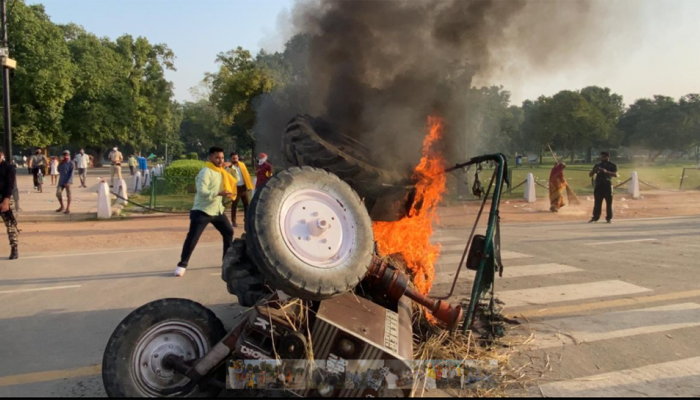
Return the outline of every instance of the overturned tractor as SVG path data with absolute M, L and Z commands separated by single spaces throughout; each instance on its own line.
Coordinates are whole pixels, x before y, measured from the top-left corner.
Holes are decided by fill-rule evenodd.
M 463 308 L 424 295 L 414 288 L 401 265 L 377 253 L 370 214 L 396 217 L 411 200 L 411 186 L 402 178 L 394 178 L 350 155 L 348 149 L 325 142 L 315 132 L 308 116 L 292 121 L 285 137 L 287 156 L 300 166 L 280 172 L 254 195 L 246 220 L 246 235 L 234 242 L 224 259 L 222 277 L 229 291 L 248 312 L 227 331 L 220 320 L 203 305 L 184 299 L 159 300 L 137 309 L 122 322 L 109 340 L 103 360 L 103 378 L 107 395 L 120 397 L 187 396 L 213 396 L 226 387 L 226 366 L 234 360 L 284 360 L 281 364 L 304 360 L 369 360 L 395 361 L 410 369 L 413 352 L 412 301 L 426 308 L 446 328 L 455 330 L 463 320 Z M 308 367 L 305 379 L 316 383 L 303 389 L 293 389 L 297 395 L 335 397 L 378 396 L 377 388 L 339 389 L 327 380 L 332 378 Z M 470 256 L 478 269 L 473 298 L 477 300 L 488 288 L 493 279 L 497 247 L 493 242 L 494 219 L 489 222 L 491 239 L 481 243 L 478 254 Z M 500 162 L 498 192 L 502 182 L 505 159 L 500 156 L 474 160 L 470 164 L 495 159 Z M 269 382 L 267 389 L 290 389 L 280 382 Z M 364 187 L 364 201 L 352 187 Z M 377 179 L 377 174 L 391 180 L 385 186 Z

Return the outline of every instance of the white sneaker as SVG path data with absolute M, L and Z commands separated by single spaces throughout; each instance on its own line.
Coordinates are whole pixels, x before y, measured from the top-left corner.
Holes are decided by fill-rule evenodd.
M 174 274 L 176 277 L 180 277 L 184 276 L 185 272 L 186 272 L 186 268 L 181 267 L 177 267 Z

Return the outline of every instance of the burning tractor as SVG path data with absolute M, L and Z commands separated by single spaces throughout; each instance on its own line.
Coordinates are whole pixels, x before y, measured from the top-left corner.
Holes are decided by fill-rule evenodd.
M 227 366 L 237 360 L 282 360 L 283 364 L 297 361 L 382 360 L 401 364 L 410 370 L 413 356 L 412 301 L 428 310 L 438 323 L 449 329 L 457 329 L 464 320 L 462 307 L 429 297 L 415 285 L 404 264 L 378 251 L 371 214 L 381 219 L 391 220 L 410 213 L 419 193 L 401 177 L 388 174 L 353 156 L 348 148 L 357 147 L 351 141 L 333 144 L 317 135 L 311 117 L 296 117 L 290 124 L 285 135 L 285 149 L 288 160 L 298 165 L 275 175 L 253 198 L 246 219 L 246 233 L 242 239 L 236 239 L 223 260 L 222 277 L 230 293 L 237 296 L 239 305 L 250 308 L 229 332 L 214 313 L 202 305 L 185 299 L 163 299 L 144 305 L 127 316 L 110 338 L 103 358 L 103 379 L 107 395 L 117 397 L 214 396 L 226 387 Z M 504 177 L 505 158 L 501 155 L 476 158 L 460 167 L 493 160 L 499 164 L 488 231 L 485 237 L 475 237 L 468 267 L 478 271 L 465 324 L 470 326 L 476 304 L 489 287 L 498 268 L 497 209 Z M 288 389 L 300 396 L 347 397 L 378 396 L 376 388 L 338 389 L 326 374 L 316 370 L 312 361 L 304 380 L 315 383 L 302 389 L 289 389 L 283 381 L 269 382 L 265 389 Z M 353 187 L 363 191 L 364 201 Z M 402 395 L 409 397 L 413 391 L 405 390 Z M 385 177 L 390 185 L 380 184 Z

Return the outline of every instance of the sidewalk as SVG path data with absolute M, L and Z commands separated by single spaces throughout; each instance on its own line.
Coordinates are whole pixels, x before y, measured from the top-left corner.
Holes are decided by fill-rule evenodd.
M 110 174 L 109 168 L 97 168 L 89 170 L 86 184 L 89 188 L 79 188 L 80 180 L 77 171 L 73 179 L 71 213 L 70 215 L 55 212 L 60 206 L 56 194 L 56 186 L 51 186 L 51 180 L 49 176 L 44 177 L 43 193 L 38 193 L 33 187 L 33 178 L 25 168 L 17 168 L 17 182 L 19 194 L 19 203 L 20 211 L 17 216 L 18 221 L 25 222 L 81 221 L 92 219 L 96 218 L 97 208 L 97 192 L 100 178 L 106 178 L 109 182 Z M 128 168 L 124 168 L 123 177 L 127 182 L 128 188 L 133 189 L 133 178 L 130 177 Z

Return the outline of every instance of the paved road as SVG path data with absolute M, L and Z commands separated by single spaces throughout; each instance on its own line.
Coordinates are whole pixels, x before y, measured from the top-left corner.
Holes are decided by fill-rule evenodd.
M 112 332 L 123 318 L 136 308 L 150 301 L 167 297 L 189 298 L 211 307 L 226 324 L 231 322 L 239 312 L 235 304 L 236 298 L 228 294 L 220 277 L 221 244 L 201 244 L 196 251 L 187 274 L 181 280 L 171 275 L 179 259 L 180 247 L 107 251 L 87 250 L 80 254 L 44 255 L 33 258 L 29 254 L 17 262 L 0 261 L 0 361 L 0 397 L 13 396 L 104 396 L 99 372 L 103 349 Z
M 540 385 L 528 394 L 551 396 L 700 396 L 700 293 L 700 216 L 673 219 L 630 220 L 609 225 L 580 223 L 510 225 L 503 228 L 503 248 L 506 268 L 503 279 L 497 279 L 497 295 L 506 303 L 505 314 L 518 316 L 523 325 L 518 331 L 526 336 L 534 332 L 535 340 L 515 362 L 519 365 L 532 364 L 524 370 L 534 377 Z M 453 279 L 455 269 L 468 234 L 464 229 L 437 232 L 435 241 L 441 242 L 445 251 L 438 268 L 436 293 L 446 292 Z M 469 273 L 459 280 L 457 298 L 468 295 L 473 273 Z
M 517 362 L 534 362 L 529 368 L 539 377 L 549 358 L 551 368 L 532 395 L 559 395 L 700 394 L 700 347 L 696 346 L 700 331 L 700 283 L 697 278 L 700 265 L 700 217 L 672 219 L 627 221 L 611 225 L 578 223 L 510 225 L 502 227 L 507 270 L 504 278 L 497 281 L 497 290 L 510 315 L 525 315 L 531 323 L 522 325 L 521 330 L 532 329 L 536 336 L 535 344 Z M 103 349 L 113 329 L 131 310 L 151 300 L 166 297 L 186 297 L 212 307 L 227 326 L 240 311 L 220 279 L 220 246 L 210 244 L 199 247 L 189 272 L 182 280 L 170 277 L 179 253 L 179 247 L 114 251 L 86 250 L 81 254 L 27 257 L 17 262 L 0 262 L 0 396 L 104 396 L 99 371 Z M 438 266 L 436 293 L 447 288 L 468 232 L 466 228 L 437 231 L 434 239 L 443 245 L 444 254 Z M 469 294 L 469 273 L 460 281 L 458 298 Z

